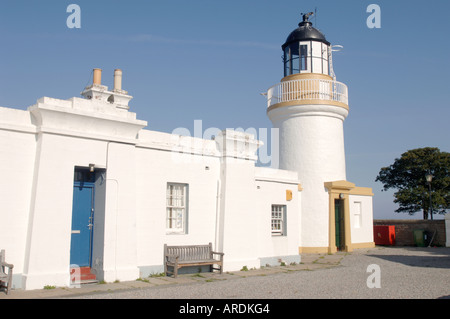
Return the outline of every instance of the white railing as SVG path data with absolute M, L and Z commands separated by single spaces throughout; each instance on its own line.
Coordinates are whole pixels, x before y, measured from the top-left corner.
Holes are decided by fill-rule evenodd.
M 283 102 L 310 100 L 316 100 L 333 101 L 342 103 L 348 106 L 348 89 L 346 85 L 340 82 L 331 80 L 317 79 L 302 79 L 300 80 L 292 80 L 279 83 L 269 88 L 267 93 L 268 107 Z

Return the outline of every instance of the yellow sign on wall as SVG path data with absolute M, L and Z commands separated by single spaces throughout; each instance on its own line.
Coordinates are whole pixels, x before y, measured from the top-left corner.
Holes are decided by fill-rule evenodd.
M 286 199 L 287 201 L 291 201 L 293 197 L 292 191 L 290 190 L 286 190 Z

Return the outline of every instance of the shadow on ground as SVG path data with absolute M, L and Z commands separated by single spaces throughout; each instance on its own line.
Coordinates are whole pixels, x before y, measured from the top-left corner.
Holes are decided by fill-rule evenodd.
M 403 246 L 402 249 L 407 249 L 411 253 L 410 255 L 382 254 L 368 254 L 367 256 L 378 258 L 389 261 L 403 264 L 409 266 L 415 267 L 436 268 L 445 268 L 450 269 L 450 249 L 446 248 L 422 248 L 414 247 L 408 248 Z

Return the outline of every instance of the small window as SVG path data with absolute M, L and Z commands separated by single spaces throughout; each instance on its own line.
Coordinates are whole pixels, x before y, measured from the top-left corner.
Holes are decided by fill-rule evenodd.
M 272 235 L 275 236 L 286 236 L 286 206 L 284 205 L 272 205 L 271 218 L 271 227 Z
M 167 183 L 166 202 L 166 229 L 167 233 L 180 233 L 182 234 L 187 233 L 187 188 L 187 184 Z

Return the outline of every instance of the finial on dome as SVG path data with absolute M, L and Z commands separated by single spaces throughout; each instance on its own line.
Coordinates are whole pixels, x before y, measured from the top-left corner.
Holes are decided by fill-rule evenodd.
M 315 14 L 313 13 L 315 12 L 310 12 L 308 13 L 302 13 L 303 17 L 303 22 L 309 22 L 309 17 Z

